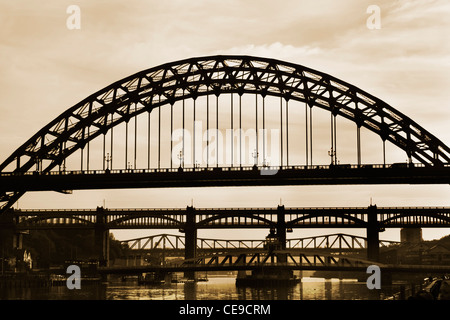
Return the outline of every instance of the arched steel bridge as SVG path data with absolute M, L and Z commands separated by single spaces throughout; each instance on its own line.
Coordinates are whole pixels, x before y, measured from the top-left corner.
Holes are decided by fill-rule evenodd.
M 196 208 L 192 207 L 182 208 L 146 208 L 109 209 L 100 207 L 96 209 L 12 209 L 7 212 L 0 221 L 9 225 L 13 225 L 15 230 L 60 229 L 72 228 L 93 229 L 101 225 L 105 229 L 175 229 L 184 230 L 190 221 L 196 229 L 233 228 L 244 228 L 275 229 L 281 222 L 285 228 L 367 228 L 371 226 L 379 230 L 387 228 L 420 228 L 425 227 L 444 228 L 450 226 L 450 207 L 323 207 L 301 208 L 279 206 L 274 208 Z
M 365 237 L 339 233 L 324 235 L 299 238 L 286 239 L 286 250 L 314 250 L 321 249 L 340 252 L 344 251 L 367 250 L 367 240 Z M 185 244 L 185 237 L 180 235 L 166 234 L 160 234 L 121 241 L 121 244 L 125 245 L 131 250 L 138 252 L 164 252 L 168 253 L 172 251 L 184 254 Z M 266 244 L 266 240 L 239 240 L 223 239 L 197 238 L 197 252 L 241 251 L 246 250 L 256 251 L 257 250 L 267 251 Z M 386 247 L 400 243 L 398 241 L 380 240 L 380 247 Z
M 440 140 L 413 120 L 378 98 L 352 85 L 327 74 L 300 65 L 273 59 L 247 56 L 224 56 L 220 55 L 188 59 L 170 63 L 139 72 L 116 82 L 93 94 L 65 111 L 40 130 L 8 157 L 0 166 L 0 198 L 1 212 L 8 210 L 26 191 L 64 191 L 76 189 L 238 185 L 411 183 L 450 183 L 450 149 Z M 331 165 L 321 166 L 314 156 L 313 113 L 318 108 L 330 113 L 330 149 Z M 338 116 L 354 122 L 356 130 L 356 161 L 352 164 L 338 166 L 337 121 Z M 363 167 L 361 147 L 361 127 L 379 136 L 383 145 L 383 163 Z M 409 163 L 395 166 L 386 164 L 386 140 L 405 152 Z M 301 109 L 295 103 L 304 103 L 304 125 L 302 138 L 292 131 L 293 114 Z M 267 130 L 276 117 L 277 123 L 276 149 L 269 152 Z M 231 130 L 230 148 L 220 147 L 219 136 L 227 130 Z M 278 117 L 269 114 L 269 98 L 279 99 Z M 196 121 L 206 122 L 206 131 L 196 132 Z M 256 97 L 253 103 L 243 102 L 250 93 Z M 293 155 L 299 151 L 301 141 L 303 162 Z M 255 140 L 248 148 L 242 148 L 248 138 Z M 129 130 L 134 130 L 134 139 L 129 138 Z M 210 106 L 210 97 L 215 97 L 215 104 Z M 188 140 L 188 127 L 193 133 Z M 119 136 L 126 139 L 117 142 Z M 99 146 L 94 148 L 94 139 Z M 250 127 L 252 134 L 246 134 Z M 258 172 L 251 170 L 254 165 Z M 268 158 L 272 160 L 269 167 Z
M 258 252 L 254 253 L 244 252 L 222 253 L 197 257 L 190 259 L 175 259 L 163 264 L 152 264 L 137 266 L 125 266 L 99 267 L 98 272 L 102 274 L 141 274 L 147 272 L 174 272 L 217 271 L 260 270 L 299 270 L 322 271 L 340 271 L 361 272 L 366 273 L 368 266 L 376 264 L 380 269 L 382 274 L 397 273 L 418 273 L 427 274 L 432 273 L 445 274 L 450 271 L 450 266 L 446 265 L 409 265 L 387 264 L 361 258 L 322 252 L 304 252 L 292 253 L 287 250 L 276 250 L 269 252 Z

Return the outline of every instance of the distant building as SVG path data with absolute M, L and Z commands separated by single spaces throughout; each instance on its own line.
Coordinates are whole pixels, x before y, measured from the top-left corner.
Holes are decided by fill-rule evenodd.
M 27 270 L 31 270 L 33 267 L 33 261 L 31 255 L 31 253 L 24 250 L 23 261 Z
M 408 242 L 409 243 L 415 243 L 422 242 L 423 240 L 422 233 L 422 229 L 420 228 L 402 228 L 400 232 L 400 239 L 402 243 Z

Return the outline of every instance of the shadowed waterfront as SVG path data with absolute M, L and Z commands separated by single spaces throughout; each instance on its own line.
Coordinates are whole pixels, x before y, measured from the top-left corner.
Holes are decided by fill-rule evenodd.
M 236 287 L 235 277 L 219 276 L 209 278 L 207 282 L 188 283 L 173 283 L 155 286 L 138 285 L 137 281 L 111 281 L 107 283 L 83 285 L 80 290 L 70 290 L 65 286 L 60 286 L 35 288 L 3 288 L 0 292 L 0 299 L 23 300 L 149 300 L 376 300 L 389 298 L 400 291 L 403 284 L 399 283 L 384 287 L 380 290 L 369 290 L 364 282 L 358 282 L 353 279 L 343 279 L 303 278 L 302 282 L 290 287 Z

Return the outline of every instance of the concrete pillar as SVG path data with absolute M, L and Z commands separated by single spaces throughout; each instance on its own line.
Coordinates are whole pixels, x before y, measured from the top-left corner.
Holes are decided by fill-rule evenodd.
M 99 266 L 109 266 L 109 231 L 106 226 L 106 217 L 104 213 L 104 207 L 97 207 L 97 213 L 96 222 L 94 228 L 94 238 L 95 244 L 94 242 L 95 249 L 99 262 Z
M 14 232 L 13 239 L 13 247 L 16 249 L 23 249 L 23 233 L 18 232 Z
M 186 214 L 186 221 L 184 229 L 185 237 L 185 259 L 191 259 L 196 257 L 197 241 L 197 232 L 196 223 L 195 208 L 188 206 Z M 183 274 L 186 278 L 195 280 L 195 271 L 188 271 Z
M 280 245 L 280 250 L 285 250 L 286 248 L 286 229 L 284 205 L 279 205 L 277 209 L 277 222 L 276 231 Z M 283 263 L 287 263 L 287 255 L 285 254 L 279 254 L 278 257 L 278 262 Z
M 377 219 L 377 209 L 376 205 L 372 206 L 372 205 L 368 207 L 368 214 L 367 237 L 367 256 L 368 260 L 375 261 L 379 261 L 379 227 Z
M 414 243 L 418 243 L 423 241 L 422 232 L 422 228 L 402 228 L 400 231 L 400 240 L 403 244 L 405 242 Z

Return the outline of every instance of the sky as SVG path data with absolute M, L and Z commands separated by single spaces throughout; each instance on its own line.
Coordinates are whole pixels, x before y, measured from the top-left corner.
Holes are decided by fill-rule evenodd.
M 33 134 L 64 111 L 91 94 L 122 78 L 145 69 L 185 58 L 221 54 L 251 55 L 278 59 L 303 65 L 332 75 L 356 86 L 383 100 L 421 125 L 448 145 L 450 141 L 449 119 L 450 23 L 450 3 L 445 0 L 390 1 L 386 0 L 309 0 L 183 1 L 103 0 L 97 1 L 55 0 L 40 2 L 30 0 L 12 1 L 0 0 L 0 162 L 5 159 Z M 104 205 L 111 208 L 184 207 L 192 203 L 199 207 L 273 207 L 281 203 L 288 207 L 367 206 L 372 202 L 380 206 L 450 206 L 450 186 L 391 186 L 386 186 L 233 188 L 77 191 L 70 195 L 54 193 L 26 193 L 15 206 L 21 208 L 93 208 Z M 239 230 L 200 230 L 199 237 L 241 238 L 262 239 L 269 230 L 243 232 Z M 116 238 L 123 240 L 167 231 L 162 230 L 142 231 L 113 231 Z M 74 4 L 80 8 L 79 29 L 70 29 L 67 23 L 74 12 L 67 9 Z M 427 241 L 450 233 L 448 229 L 423 229 L 423 236 Z M 336 230 L 309 230 L 301 229 L 288 236 L 297 237 L 331 233 Z M 368 8 L 374 5 L 380 10 L 379 28 L 370 28 L 373 14 Z M 389 230 L 379 235 L 381 239 L 399 240 L 399 230 Z M 346 230 L 340 232 L 365 235 L 365 230 Z

